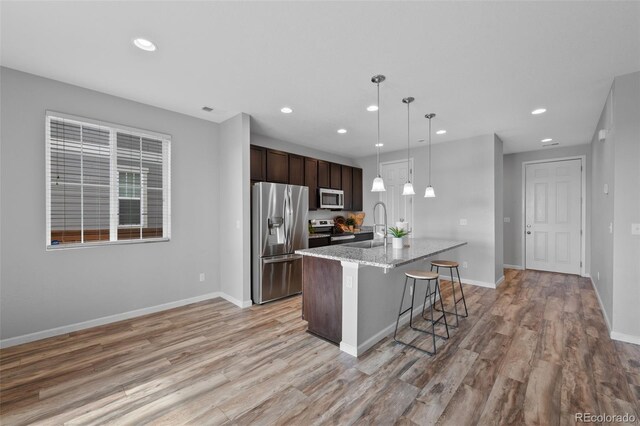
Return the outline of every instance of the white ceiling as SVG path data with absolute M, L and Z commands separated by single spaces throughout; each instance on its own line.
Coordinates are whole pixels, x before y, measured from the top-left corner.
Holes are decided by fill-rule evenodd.
M 589 143 L 614 76 L 640 70 L 640 2 L 177 2 L 1 2 L 1 63 L 5 66 L 218 122 L 242 111 L 252 115 L 252 132 L 352 157 L 374 154 L 375 114 L 364 109 L 375 101 L 375 88 L 369 77 L 380 72 L 388 77 L 381 87 L 381 126 L 385 151 L 406 147 L 406 108 L 400 100 L 412 95 L 412 144 L 427 136 L 425 113 L 433 112 L 434 143 L 496 132 L 503 139 L 506 153 L 541 149 L 541 138 L 551 137 L 562 146 Z M 132 37 L 147 37 L 158 45 L 157 51 L 149 54 L 131 46 Z M 548 113 L 532 117 L 531 110 L 542 105 Z M 295 113 L 284 115 L 278 110 L 288 104 Z M 216 108 L 211 114 L 200 110 L 204 105 Z M 434 132 L 442 127 L 449 132 L 442 137 Z M 335 131 L 342 126 L 349 131 L 342 136 Z

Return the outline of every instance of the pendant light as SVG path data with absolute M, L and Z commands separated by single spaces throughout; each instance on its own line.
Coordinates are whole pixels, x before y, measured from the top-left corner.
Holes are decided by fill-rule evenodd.
M 437 115 L 434 113 L 429 113 L 424 116 L 429 120 L 429 130 L 428 153 L 428 185 L 426 188 L 424 198 L 435 198 L 435 192 L 431 184 L 431 157 L 432 159 L 431 150 L 431 119 Z
M 387 78 L 383 75 L 376 75 L 371 78 L 372 82 L 376 84 L 377 88 L 377 141 L 376 145 L 377 153 L 377 177 L 373 181 L 371 192 L 384 192 L 386 191 L 383 180 L 381 176 L 380 165 L 380 145 L 381 147 L 380 138 L 380 91 L 379 89 L 381 81 L 382 82 Z
M 407 181 L 404 185 L 403 191 L 402 195 L 415 195 L 415 191 L 411 182 L 409 160 L 410 162 L 410 105 L 415 99 L 412 97 L 407 97 L 402 100 L 403 103 L 407 104 L 407 127 L 408 131 L 407 136 Z

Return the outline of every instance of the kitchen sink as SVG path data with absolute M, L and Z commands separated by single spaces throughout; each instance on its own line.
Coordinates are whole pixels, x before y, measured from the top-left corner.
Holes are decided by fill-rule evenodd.
M 379 247 L 383 246 L 384 242 L 383 240 L 365 240 L 367 241 L 362 241 L 342 244 L 342 246 L 348 247 L 361 248 L 370 248 Z

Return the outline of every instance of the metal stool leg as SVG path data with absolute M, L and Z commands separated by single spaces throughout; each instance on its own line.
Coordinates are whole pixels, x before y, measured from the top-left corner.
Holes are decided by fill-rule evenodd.
M 406 277 L 405 280 L 404 287 L 400 303 L 399 313 L 397 319 L 396 325 L 394 333 L 394 340 L 400 343 L 404 343 L 399 341 L 396 338 L 400 318 L 402 314 L 406 312 L 406 309 L 403 313 L 402 308 L 403 304 L 405 295 L 406 293 L 406 289 L 408 281 L 408 277 Z
M 459 271 L 458 267 L 456 267 L 456 271 L 461 294 L 464 307 L 465 311 L 465 315 L 464 313 L 463 317 L 468 317 L 468 312 L 465 298 L 459 273 Z
M 446 313 L 445 313 L 443 305 L 441 291 L 440 293 L 440 303 L 443 314 L 442 317 L 444 320 L 445 327 L 447 335 L 447 340 L 450 336 L 449 333 L 449 329 L 446 317 Z M 437 277 L 436 282 L 436 290 L 438 290 L 440 285 L 439 280 Z
M 451 283 L 452 291 L 452 295 L 454 307 L 454 313 L 456 320 L 456 327 L 460 326 L 459 325 L 459 317 L 457 307 L 457 302 L 456 298 L 455 291 L 453 272 L 453 268 L 449 268 L 450 270 Z

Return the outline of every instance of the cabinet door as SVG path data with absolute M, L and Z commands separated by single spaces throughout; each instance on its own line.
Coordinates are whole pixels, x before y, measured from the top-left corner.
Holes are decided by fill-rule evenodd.
M 352 168 L 352 207 L 353 211 L 363 211 L 363 184 L 362 169 L 358 168 Z
M 304 177 L 304 185 L 309 188 L 309 210 L 317 210 L 318 206 L 318 160 L 311 158 L 305 158 Z
M 322 160 L 318 160 L 318 177 L 317 182 L 319 188 L 330 188 L 330 163 Z
M 341 175 L 342 189 L 344 193 L 344 210 L 352 210 L 353 206 L 352 200 L 353 200 L 352 193 L 352 172 L 353 168 L 349 166 L 341 165 Z
M 341 164 L 330 163 L 330 189 L 342 189 L 342 179 Z
M 266 181 L 266 149 L 262 147 L 251 145 L 250 148 L 250 177 L 251 181 Z
M 304 157 L 297 155 L 293 154 L 289 154 L 289 176 L 288 183 L 292 185 L 305 185 L 304 162 Z
M 267 181 L 279 183 L 288 183 L 289 173 L 288 154 L 284 152 L 276 151 L 268 149 L 267 152 L 267 158 L 266 165 L 267 171 L 266 173 Z

